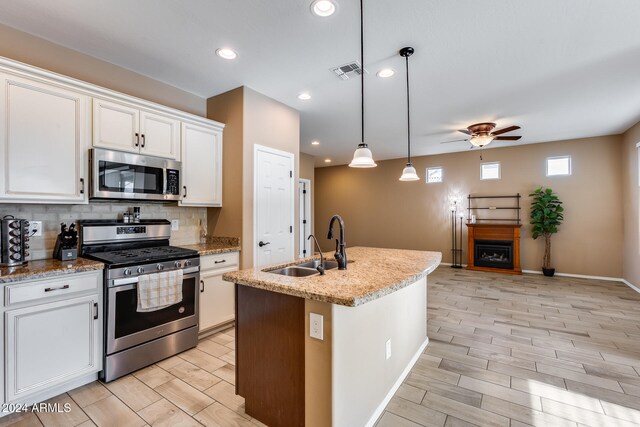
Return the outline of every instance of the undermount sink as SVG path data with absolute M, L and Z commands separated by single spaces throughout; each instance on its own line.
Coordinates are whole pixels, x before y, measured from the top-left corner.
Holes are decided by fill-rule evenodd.
M 315 269 L 321 264 L 321 260 L 311 260 L 313 261 L 308 261 L 303 263 L 297 264 L 300 267 L 310 268 Z M 325 270 L 329 270 L 334 269 L 338 267 L 338 263 L 335 261 L 325 260 L 323 265 L 324 265 Z
M 315 275 L 319 275 L 319 273 L 316 269 L 308 268 L 297 266 L 292 266 L 283 268 L 269 271 L 266 272 L 276 274 L 293 277 L 306 277 Z

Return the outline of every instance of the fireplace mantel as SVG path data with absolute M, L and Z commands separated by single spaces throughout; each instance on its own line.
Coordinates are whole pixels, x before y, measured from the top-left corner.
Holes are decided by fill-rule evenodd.
M 520 262 L 520 232 L 521 224 L 506 224 L 498 223 L 494 224 L 482 223 L 467 223 L 468 231 L 468 258 L 467 269 L 472 270 L 485 271 L 512 274 L 522 274 Z M 513 241 L 513 269 L 487 267 L 475 265 L 475 240 L 506 241 Z

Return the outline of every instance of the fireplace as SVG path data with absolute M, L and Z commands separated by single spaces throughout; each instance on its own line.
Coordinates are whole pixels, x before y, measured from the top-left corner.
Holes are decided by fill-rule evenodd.
M 521 274 L 520 257 L 520 224 L 502 224 L 492 223 L 488 224 L 468 223 L 468 258 L 467 269 L 500 273 L 515 274 Z
M 513 241 L 497 240 L 474 240 L 474 266 L 507 269 L 513 269 Z

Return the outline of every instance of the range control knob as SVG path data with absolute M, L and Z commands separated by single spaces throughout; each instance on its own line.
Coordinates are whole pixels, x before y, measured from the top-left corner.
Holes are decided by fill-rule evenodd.
M 137 269 L 137 273 L 141 274 L 144 273 L 144 268 L 142 267 L 138 267 Z
M 20 228 L 20 224 L 19 221 L 14 221 L 9 223 L 9 227 L 14 229 L 18 229 Z
M 12 237 L 17 237 L 21 235 L 20 231 L 15 229 L 9 231 L 9 235 Z
M 180 268 L 181 266 L 181 265 L 180 261 L 175 261 L 174 265 L 176 269 L 177 268 Z
M 24 249 L 28 249 L 31 247 L 27 244 L 24 244 Z
M 124 275 L 126 276 L 130 276 L 132 273 L 131 269 L 127 268 L 125 268 L 123 272 Z
M 30 240 L 29 236 L 24 236 L 23 238 L 24 242 L 28 242 Z
M 9 241 L 10 244 L 15 245 L 19 244 L 20 243 L 20 239 L 16 237 L 12 237 Z
M 11 255 L 10 254 L 10 259 L 16 261 L 20 260 L 20 254 L 15 253 Z
M 31 255 L 30 254 L 28 251 L 27 251 L 25 251 L 24 254 L 25 258 Z
M 160 263 L 158 263 L 156 267 L 157 267 L 157 270 L 162 270 L 164 269 L 164 265 Z
M 186 260 L 184 264 L 186 265 L 184 266 L 191 266 L 192 264 L 193 263 L 189 260 Z
M 15 253 L 19 253 L 21 250 L 19 246 L 15 245 L 16 246 L 12 246 L 9 248 L 11 252 Z

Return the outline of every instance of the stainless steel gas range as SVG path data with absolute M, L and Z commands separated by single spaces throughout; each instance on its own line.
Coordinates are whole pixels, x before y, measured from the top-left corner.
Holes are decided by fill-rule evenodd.
M 145 220 L 134 224 L 108 220 L 82 220 L 80 224 L 80 251 L 82 256 L 104 262 L 106 266 L 104 278 L 105 324 L 104 367 L 100 377 L 103 381 L 108 382 L 173 355 L 196 346 L 198 341 L 198 295 L 200 259 L 197 251 L 169 246 L 171 227 L 168 220 Z M 182 269 L 182 302 L 154 311 L 137 312 L 138 302 L 137 283 L 141 276 L 158 272 L 165 272 Z

